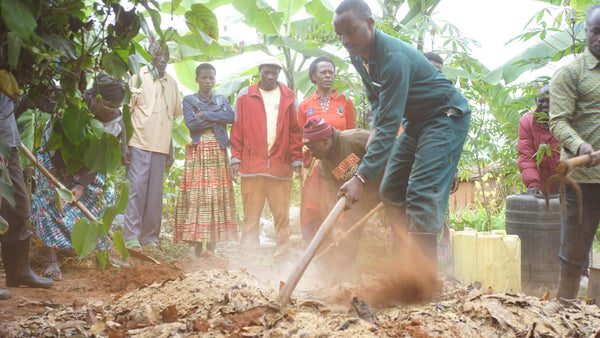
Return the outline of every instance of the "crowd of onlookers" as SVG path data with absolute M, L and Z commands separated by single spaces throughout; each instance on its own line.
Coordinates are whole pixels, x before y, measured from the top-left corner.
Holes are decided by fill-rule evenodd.
M 175 117 L 182 114 L 191 137 L 180 182 L 175 215 L 174 241 L 192 244 L 198 257 L 213 255 L 217 241 L 236 240 L 241 228 L 240 249 L 250 259 L 259 245 L 260 219 L 266 200 L 274 219 L 276 248 L 273 256 L 278 263 L 290 259 L 289 209 L 293 178 L 301 181 L 301 232 L 304 246 L 312 240 L 337 198 L 346 196 L 346 209 L 330 239 L 335 240 L 381 202 L 385 223 L 392 230 L 395 253 L 409 251 L 434 263 L 448 255 L 448 229 L 444 221 L 457 166 L 470 125 L 469 102 L 442 73 L 443 58 L 433 53 L 423 54 L 408 44 L 377 30 L 369 6 L 362 0 L 344 0 L 335 11 L 332 26 L 362 81 L 370 104 L 370 131 L 355 128 L 354 102 L 334 88 L 337 65 L 325 55 L 312 60 L 308 73 L 317 90 L 298 104 L 294 92 L 278 81 L 283 68 L 278 58 L 268 57 L 258 62 L 259 81 L 239 91 L 233 107 L 226 97 L 212 93 L 216 82 L 216 69 L 209 63 L 201 63 L 194 72 L 199 91 L 180 99 L 177 81 L 165 72 L 170 54 L 164 41 L 150 42 L 151 64 L 130 77 L 128 84 L 100 72 L 82 96 L 93 117 L 104 125 L 104 130 L 121 140 L 121 160 L 131 187 L 124 216 L 123 238 L 127 249 L 137 252 L 151 251 L 158 245 L 162 214 L 164 172 L 174 161 L 171 131 Z M 595 90 L 600 82 L 600 6 L 593 6 L 586 17 L 587 51 L 554 74 L 552 85 L 539 88 L 535 110 L 524 115 L 519 124 L 518 162 L 528 194 L 557 193 L 557 187 L 543 184 L 553 172 L 561 148 L 564 156 L 592 154 L 600 145 L 600 132 L 597 126 L 600 103 L 600 92 Z M 56 204 L 51 180 L 42 172 L 36 172 L 36 189 L 31 207 L 16 150 L 21 144 L 13 112 L 15 103 L 4 93 L 0 98 L 0 133 L 11 148 L 10 158 L 5 159 L 15 191 L 15 206 L 4 200 L 0 212 L 10 227 L 1 239 L 7 286 L 49 287 L 63 277 L 55 250 L 72 247 L 70 236 L 75 222 L 86 216 L 76 204 Z M 594 157 L 588 167 L 573 169 L 571 177 L 582 186 L 584 221 L 577 220 L 577 199 L 574 189 L 566 189 L 567 212 L 563 220 L 560 256 L 561 271 L 558 298 L 574 298 L 600 216 L 597 205 L 600 200 L 598 160 Z M 97 218 L 115 199 L 115 192 L 102 174 L 83 168 L 74 173 L 67 169 L 62 151 L 50 145 L 52 130 L 61 124 L 51 119 L 45 126 L 37 159 Z M 361 233 L 360 229 L 345 237 L 338 251 L 327 259 L 328 270 L 343 273 L 350 268 Z M 40 277 L 29 268 L 29 218 L 48 251 Z M 131 135 L 127 135 L 121 111 L 127 88 L 130 92 Z M 233 184 L 239 180 L 243 210 L 243 225 L 238 223 Z M 98 249 L 111 247 L 111 241 L 103 236 L 97 244 Z M 0 298 L 10 297 L 10 291 L 0 289 Z M 549 148 L 547 156 L 539 156 L 540 147 Z

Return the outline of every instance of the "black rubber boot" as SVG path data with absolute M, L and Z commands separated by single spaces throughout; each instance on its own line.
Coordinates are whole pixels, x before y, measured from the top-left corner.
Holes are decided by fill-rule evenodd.
M 29 262 L 29 239 L 22 240 L 8 243 L 3 243 L 1 250 L 2 255 L 2 259 L 4 263 L 6 272 L 6 285 L 10 287 L 17 287 L 23 285 L 35 288 L 49 288 L 53 285 L 54 281 L 48 278 L 39 277 L 31 270 Z
M 8 298 L 12 297 L 12 292 L 8 290 L 2 289 L 0 289 L 0 300 L 8 299 Z
M 419 247 L 426 258 L 437 265 L 437 235 L 433 233 L 417 232 L 409 232 L 408 234 L 410 242 L 411 241 Z
M 580 274 L 576 273 L 567 273 L 561 270 L 559 282 L 559 287 L 557 293 L 557 298 L 559 301 L 564 300 L 572 300 L 576 298 L 578 293 L 580 278 Z

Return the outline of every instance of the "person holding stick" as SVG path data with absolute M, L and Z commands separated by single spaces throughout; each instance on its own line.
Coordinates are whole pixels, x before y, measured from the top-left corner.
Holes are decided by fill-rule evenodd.
M 341 187 L 339 195 L 345 195 L 348 209 L 358 200 L 366 183 L 377 178 L 383 169 L 383 176 L 379 194 L 383 202 L 385 218 L 396 235 L 398 246 L 403 246 L 406 238 L 410 239 L 432 263 L 437 261 L 437 235 L 443 225 L 452 182 L 469 128 L 471 112 L 466 99 L 442 73 L 432 65 L 422 53 L 406 43 L 377 30 L 368 4 L 362 0 L 344 0 L 336 9 L 333 20 L 333 25 L 338 38 L 348 52 L 352 63 L 361 77 L 371 104 L 373 118 L 371 128 L 373 138 L 355 176 Z M 401 122 L 404 128 L 403 132 L 396 138 Z
M 550 88 L 549 126 L 552 133 L 562 145 L 561 158 L 565 159 L 576 156 L 589 155 L 600 149 L 600 131 L 597 126 L 600 119 L 600 91 L 596 90 L 600 79 L 600 5 L 594 5 L 589 10 L 586 16 L 585 28 L 587 47 L 583 52 L 570 62 L 557 70 L 552 77 Z M 588 258 L 600 220 L 600 166 L 598 166 L 598 158 L 592 156 L 591 161 L 584 167 L 577 167 L 568 173 L 569 177 L 579 185 L 579 192 L 583 206 L 578 205 L 578 193 L 569 183 L 565 188 L 566 213 L 562 216 L 559 257 L 560 272 L 559 285 L 556 296 L 559 302 L 568 304 L 570 300 L 577 298 L 581 276 L 587 266 Z M 579 216 L 580 206 L 584 212 Z
M 63 280 L 62 272 L 59 266 L 56 249 L 72 248 L 71 235 L 72 228 L 76 221 L 87 216 L 76 205 L 62 202 L 62 211 L 57 207 L 54 186 L 49 179 L 37 168 L 36 173 L 36 191 L 33 198 L 31 221 L 36 227 L 39 236 L 47 250 L 47 256 L 42 271 L 42 276 L 57 280 Z M 44 129 L 41 147 L 38 153 L 38 161 L 42 165 L 72 192 L 75 201 L 79 201 L 97 218 L 104 212 L 106 205 L 114 204 L 115 196 L 113 186 L 105 187 L 106 177 L 99 173 L 91 172 L 85 167 L 73 174 L 67 174 L 67 169 L 62 157 L 60 149 L 54 150 L 47 149 L 53 123 L 49 120 Z M 105 131 L 120 139 L 121 145 L 121 158 L 123 163 L 127 155 L 125 132 L 125 126 L 121 118 L 120 106 L 125 96 L 125 83 L 105 73 L 99 73 L 91 88 L 85 91 L 83 97 L 86 104 L 97 120 L 103 123 Z M 98 244 L 101 249 L 109 246 L 108 239 L 103 237 Z
M 313 157 L 319 160 L 318 172 L 326 192 L 326 200 L 321 202 L 329 210 L 334 206 L 339 188 L 355 174 L 366 151 L 366 147 L 370 132 L 362 129 L 352 129 L 340 131 L 332 127 L 328 121 L 320 117 L 311 117 L 303 128 L 303 142 Z M 342 233 L 347 231 L 361 218 L 377 205 L 380 201 L 378 192 L 380 180 L 368 181 L 365 186 L 364 197 L 351 209 L 344 211 L 332 233 L 332 239 L 336 242 Z M 332 255 L 326 256 L 327 271 L 332 275 L 339 275 L 350 271 L 357 253 L 358 242 L 362 233 L 362 227 L 347 236 Z

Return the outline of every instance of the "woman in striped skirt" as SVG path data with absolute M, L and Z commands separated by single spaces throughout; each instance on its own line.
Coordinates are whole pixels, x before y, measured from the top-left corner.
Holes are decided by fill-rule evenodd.
M 211 94 L 215 81 L 216 70 L 211 64 L 203 63 L 196 68 L 196 81 L 199 85 L 199 92 L 185 96 L 183 100 L 183 109 L 185 121 L 192 137 L 192 144 L 187 147 L 186 159 L 179 189 L 175 220 L 175 241 L 180 242 L 187 242 L 194 245 L 196 256 L 201 257 L 205 244 L 206 254 L 213 255 L 217 241 L 237 240 L 238 224 L 230 165 L 227 149 L 230 145 L 226 125 L 232 123 L 235 117 L 233 109 L 225 96 Z

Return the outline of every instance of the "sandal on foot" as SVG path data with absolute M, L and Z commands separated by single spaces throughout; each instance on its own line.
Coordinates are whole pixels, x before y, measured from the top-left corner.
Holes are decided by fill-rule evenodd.
M 43 268 L 42 267 L 41 275 L 42 277 L 49 278 L 55 281 L 62 281 L 63 279 L 62 271 L 61 271 L 57 260 L 52 259 L 50 260 L 45 260 L 44 263 L 45 264 Z
M 117 258 L 110 256 L 109 257 L 109 262 L 113 265 L 115 265 L 126 269 L 131 268 L 131 265 L 128 263 Z
M 142 251 L 142 248 L 138 240 L 130 240 L 126 242 L 125 243 L 125 247 L 129 250 L 140 252 Z

